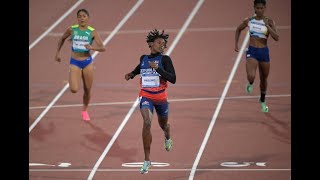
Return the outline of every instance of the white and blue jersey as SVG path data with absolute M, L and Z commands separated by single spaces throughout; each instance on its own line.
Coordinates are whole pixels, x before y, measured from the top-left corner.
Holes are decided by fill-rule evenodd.
M 257 37 L 267 39 L 269 34 L 268 30 L 263 20 L 261 19 L 262 20 L 257 20 L 253 17 L 252 16 L 249 20 L 248 25 L 251 38 L 252 37 Z

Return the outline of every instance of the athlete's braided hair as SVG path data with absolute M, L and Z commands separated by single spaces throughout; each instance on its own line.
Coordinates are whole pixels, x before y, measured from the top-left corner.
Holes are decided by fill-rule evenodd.
M 165 41 L 165 46 L 166 48 L 167 40 L 169 36 L 168 34 L 164 34 L 164 30 L 163 29 L 161 35 L 159 31 L 160 30 L 155 29 L 151 31 L 150 31 L 147 36 L 146 39 L 147 39 L 146 41 L 149 45 L 150 48 L 150 42 L 154 42 L 155 39 L 160 38 L 164 39 Z
M 254 0 L 254 5 L 256 5 L 260 3 L 264 5 L 266 5 L 266 0 Z

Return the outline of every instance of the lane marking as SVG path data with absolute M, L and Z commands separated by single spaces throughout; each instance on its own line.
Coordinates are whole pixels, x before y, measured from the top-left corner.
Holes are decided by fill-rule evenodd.
M 70 163 L 61 163 L 57 166 L 62 167 L 68 167 L 72 164 Z
M 273 168 L 265 169 L 260 169 L 254 168 L 256 169 L 250 168 L 246 169 L 228 168 L 219 168 L 215 169 L 197 169 L 194 171 L 291 171 L 291 169 L 290 168 L 286 169 L 271 169 Z M 43 169 L 45 168 L 38 169 L 32 168 L 28 170 L 31 172 L 84 172 L 91 171 L 91 169 Z M 103 172 L 107 171 L 112 172 L 130 172 L 137 171 L 137 169 L 128 168 L 125 168 L 121 169 L 99 169 L 96 171 Z M 171 171 L 172 172 L 186 171 L 190 171 L 193 169 L 149 169 L 149 171 L 160 171 L 167 172 Z
M 133 162 L 131 163 L 123 163 L 122 166 L 127 167 L 140 167 L 145 163 L 143 162 Z M 152 160 L 151 165 L 151 166 L 156 167 L 163 167 L 170 166 L 170 165 L 169 163 L 157 162 L 153 162 Z
M 29 163 L 29 166 L 56 166 L 54 165 L 49 164 L 37 163 Z
M 41 35 L 34 41 L 29 45 L 29 51 L 42 39 L 54 28 L 67 16 L 76 8 L 85 0 L 78 0 L 78 2 L 77 2 L 64 14 L 52 25 Z M 62 33 L 61 34 L 62 36 Z
M 103 45 L 106 46 L 110 41 L 116 33 L 124 24 L 129 18 L 136 10 L 141 4 L 143 1 L 144 0 L 139 0 L 128 13 L 119 23 L 108 37 L 104 40 Z M 40 115 L 33 123 L 29 128 L 29 134 L 32 130 L 42 118 L 49 110 L 55 103 L 63 94 L 69 87 L 69 83 L 67 83 L 58 94 L 58 95 L 54 97 L 54 98 L 46 108 Z M 92 56 L 93 61 L 96 55 L 100 52 L 96 51 L 95 51 Z
M 193 180 L 195 173 L 201 157 L 202 155 L 211 133 L 214 125 L 219 113 L 229 88 L 231 84 L 233 78 L 241 59 L 242 55 L 247 44 L 249 39 L 249 32 L 247 31 L 246 35 L 238 54 L 234 65 L 230 74 L 228 78 L 228 80 L 226 84 L 220 99 L 214 113 L 206 133 L 195 160 L 193 165 L 192 167 L 192 171 L 191 171 L 189 176 L 189 180 Z
M 194 8 L 190 14 L 180 30 L 174 40 L 167 52 L 166 54 L 169 56 L 177 44 L 180 40 L 182 36 L 187 29 L 187 28 L 190 24 L 192 20 L 200 8 L 204 1 L 205 0 L 199 0 Z
M 133 113 L 135 108 L 138 106 L 139 102 L 139 98 L 136 98 L 136 99 L 132 106 L 119 127 L 109 143 L 108 144 L 101 156 L 99 158 L 90 174 L 88 178 L 88 180 L 91 180 L 98 168 L 102 161 L 105 157 L 111 148 L 113 144 L 122 130 L 125 125 Z M 186 29 L 189 25 L 191 21 L 200 7 L 204 1 L 205 0 L 199 0 L 198 2 L 192 11 L 183 25 L 181 29 L 173 41 L 173 42 L 170 46 L 166 54 L 167 55 L 169 56 L 182 36 Z
M 221 98 L 219 97 L 206 97 L 204 98 L 192 98 L 174 99 L 169 99 L 168 102 L 181 102 L 196 101 L 200 101 L 217 100 Z M 97 106 L 124 105 L 131 104 L 135 102 L 133 101 L 127 101 L 123 102 L 115 102 L 97 103 L 90 103 L 90 106 Z M 232 96 L 230 97 L 225 97 L 225 100 L 244 99 L 255 99 L 261 97 L 259 96 Z M 78 107 L 83 105 L 81 104 L 68 104 L 64 105 L 57 105 L 50 107 L 53 108 L 65 108 Z M 277 95 L 266 95 L 267 98 L 272 98 L 287 97 L 291 97 L 291 95 L 289 94 L 281 94 Z M 38 109 L 42 109 L 47 107 L 45 106 L 35 106 L 33 107 L 29 107 L 29 110 Z
M 266 162 L 257 162 L 256 165 L 259 166 L 266 166 Z
M 108 144 L 106 148 L 97 161 L 89 175 L 87 179 L 90 180 L 92 179 L 94 175 L 100 164 L 104 158 L 107 153 L 110 149 L 115 141 L 117 137 L 120 133 L 123 127 L 124 127 L 130 116 L 127 114 L 125 118 L 112 138 Z M 145 0 L 139 0 L 128 13 L 124 18 L 118 25 L 115 29 L 110 35 L 114 36 L 116 33 L 116 32 L 120 30 L 120 29 L 123 25 L 132 15 L 140 6 L 143 2 Z M 129 113 L 133 113 L 134 110 L 138 103 L 137 99 L 129 111 Z M 111 38 L 109 38 L 110 36 L 106 39 L 106 42 L 109 42 Z
M 208 28 L 189 28 L 185 31 L 188 32 L 215 32 L 228 31 L 232 31 L 232 32 L 236 30 L 236 27 L 212 27 Z M 117 34 L 144 34 L 149 32 L 149 30 L 124 30 L 117 32 Z M 277 30 L 290 30 L 291 28 L 291 26 L 277 26 Z M 52 32 L 47 35 L 49 36 L 55 37 L 59 36 L 60 37 L 63 33 L 56 32 Z M 167 29 L 166 32 L 171 33 L 176 33 L 180 30 L 178 29 Z M 112 32 L 110 31 L 99 31 L 99 34 L 104 35 L 110 34 Z
M 224 162 L 220 164 L 221 166 L 228 167 L 244 167 L 252 165 L 261 166 L 266 166 L 266 163 L 268 162 Z
M 57 166 L 55 165 L 41 163 L 29 163 L 29 167 L 32 166 Z M 68 167 L 72 164 L 70 163 L 66 163 L 62 162 L 57 165 L 59 167 Z

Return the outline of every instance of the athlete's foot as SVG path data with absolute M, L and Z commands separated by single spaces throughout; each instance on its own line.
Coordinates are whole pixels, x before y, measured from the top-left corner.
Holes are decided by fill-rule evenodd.
M 81 111 L 82 119 L 85 121 L 90 121 L 90 118 L 87 111 Z
M 259 98 L 259 100 L 261 107 L 261 111 L 264 112 L 269 112 L 268 105 L 267 107 L 266 102 L 262 102 Z
M 170 151 L 171 150 L 173 146 L 173 142 L 171 138 L 167 140 L 168 139 L 165 139 L 164 146 L 164 147 L 166 151 Z
M 246 86 L 246 93 L 249 94 L 253 91 L 253 84 L 248 83 Z
M 144 161 L 144 163 L 140 170 L 140 173 L 143 174 L 147 174 L 149 169 L 151 166 L 151 162 L 149 161 Z

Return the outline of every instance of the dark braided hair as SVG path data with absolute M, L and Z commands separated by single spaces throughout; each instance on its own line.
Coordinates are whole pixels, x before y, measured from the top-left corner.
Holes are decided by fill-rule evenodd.
M 168 34 L 164 34 L 164 30 L 163 29 L 161 35 L 159 31 L 160 30 L 155 29 L 151 31 L 148 34 L 146 39 L 147 39 L 146 41 L 149 45 L 150 48 L 150 42 L 154 42 L 155 39 L 160 38 L 164 39 L 165 41 L 165 46 L 166 48 L 167 40 L 169 36 Z
M 264 5 L 266 5 L 266 0 L 254 0 L 254 5 L 256 5 L 260 3 Z

